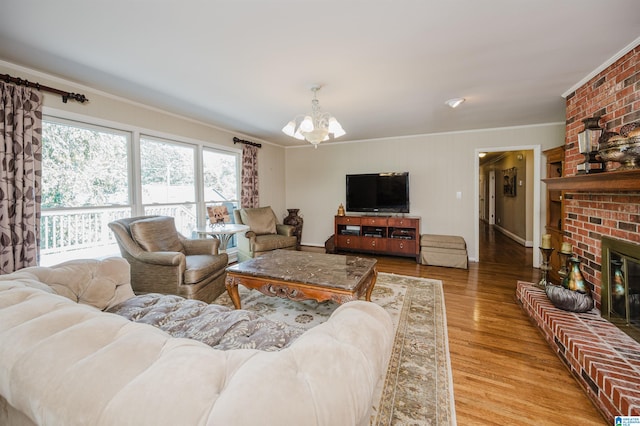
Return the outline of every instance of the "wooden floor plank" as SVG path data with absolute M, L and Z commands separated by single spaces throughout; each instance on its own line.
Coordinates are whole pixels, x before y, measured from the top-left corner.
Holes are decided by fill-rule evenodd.
M 526 248 L 481 223 L 480 262 L 471 262 L 468 270 L 418 265 L 411 259 L 395 257 L 378 257 L 378 271 L 443 280 L 457 419 L 459 425 L 557 425 L 562 424 L 603 425 L 607 423 L 559 359 L 551 350 L 539 331 L 524 313 L 514 298 L 517 280 L 538 282 L 540 271 L 532 265 L 532 249 Z

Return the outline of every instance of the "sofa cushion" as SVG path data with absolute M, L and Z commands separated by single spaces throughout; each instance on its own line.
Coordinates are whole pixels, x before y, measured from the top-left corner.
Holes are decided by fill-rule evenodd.
M 271 207 L 267 206 L 268 207 L 254 208 L 248 208 L 240 210 L 241 219 L 244 224 L 249 226 L 256 235 L 276 234 L 276 217 Z
M 130 229 L 132 237 L 144 250 L 151 252 L 180 252 L 184 253 L 184 248 L 180 240 L 175 225 L 174 217 L 154 217 L 135 221 L 130 224 Z
M 297 239 L 295 236 L 284 236 L 276 234 L 271 235 L 260 235 L 255 238 L 255 242 L 253 248 L 253 252 L 258 252 L 269 251 L 279 249 L 294 248 L 296 247 Z
M 45 291 L 63 296 L 77 303 L 89 305 L 101 310 L 105 310 L 135 295 L 130 284 L 129 264 L 125 259 L 113 257 L 102 260 L 92 259 L 82 259 L 70 261 L 50 267 L 44 267 L 36 266 L 22 269 L 12 274 L 0 276 L 0 281 L 13 280 L 35 288 L 38 283 Z
M 283 323 L 274 321 L 261 317 L 257 313 L 240 309 L 236 310 L 218 304 L 208 304 L 202 301 L 185 299 L 179 296 L 150 293 L 131 298 L 107 311 L 117 314 L 132 321 L 152 325 L 177 338 L 187 338 L 197 340 L 219 350 L 242 349 L 257 349 L 267 351 L 277 351 L 287 346 L 302 334 L 302 329 L 295 329 L 287 326 Z
M 212 276 L 224 273 L 228 262 L 228 257 L 220 255 L 191 255 L 186 257 L 186 269 L 184 273 L 184 284 L 194 284 L 199 282 L 206 278 L 211 278 Z

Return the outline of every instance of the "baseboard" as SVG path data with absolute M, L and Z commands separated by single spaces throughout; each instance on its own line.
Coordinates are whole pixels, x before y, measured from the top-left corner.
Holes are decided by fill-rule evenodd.
M 507 230 L 498 225 L 494 225 L 494 228 L 498 231 L 502 233 L 506 236 L 524 246 L 527 247 L 526 242 L 526 240 Z
M 301 243 L 301 246 L 314 247 L 320 247 L 324 248 L 324 243 L 310 243 L 304 242 L 306 243 Z

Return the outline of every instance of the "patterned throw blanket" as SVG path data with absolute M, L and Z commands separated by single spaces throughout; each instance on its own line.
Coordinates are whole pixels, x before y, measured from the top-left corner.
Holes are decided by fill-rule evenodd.
M 289 345 L 301 332 L 293 330 L 284 324 L 263 318 L 253 312 L 233 309 L 219 305 L 211 304 L 196 300 L 185 299 L 179 296 L 150 293 L 134 297 L 108 310 L 135 322 L 149 324 L 161 329 L 172 336 L 198 340 L 216 349 L 222 350 L 247 348 L 268 351 L 277 351 Z

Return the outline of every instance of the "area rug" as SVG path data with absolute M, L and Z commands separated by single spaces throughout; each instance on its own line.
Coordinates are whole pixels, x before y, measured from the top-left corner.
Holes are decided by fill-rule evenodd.
M 456 425 L 452 379 L 449 357 L 444 301 L 441 281 L 384 273 L 379 273 L 376 285 L 372 294 L 372 301 L 383 307 L 392 317 L 396 332 L 386 377 L 382 387 L 376 391 L 370 424 L 375 426 L 390 425 Z M 338 306 L 333 302 L 318 303 L 314 301 L 295 302 L 275 297 L 268 297 L 256 291 L 239 286 L 242 308 L 254 311 L 272 320 L 284 322 L 300 334 L 312 327 L 325 321 Z M 234 307 L 227 294 L 222 294 L 215 303 Z

